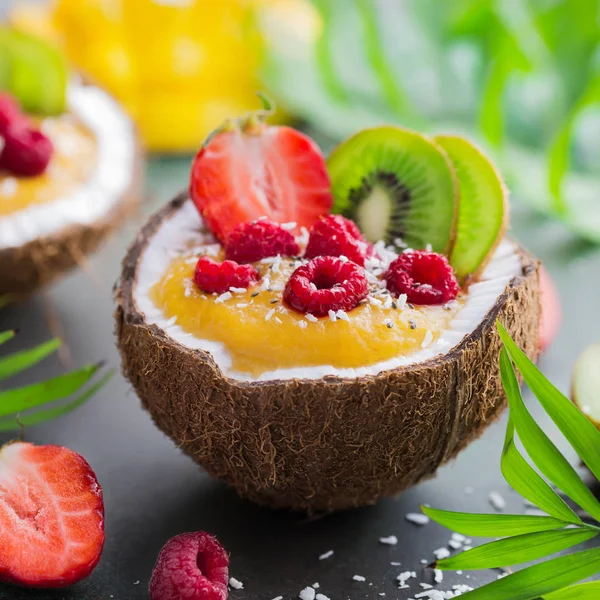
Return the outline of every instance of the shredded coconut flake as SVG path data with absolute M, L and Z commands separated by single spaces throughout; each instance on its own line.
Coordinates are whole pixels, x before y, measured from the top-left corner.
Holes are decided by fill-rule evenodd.
M 243 589 L 243 583 L 235 578 L 230 576 L 229 581 L 229 586 L 234 589 L 239 590 L 239 589 Z
M 287 230 L 292 230 L 296 228 L 297 224 L 296 222 L 288 222 L 280 225 L 282 229 Z
M 329 310 L 328 313 L 329 318 L 332 322 L 336 322 L 337 320 L 336 312 L 332 310 Z
M 331 600 L 326 595 L 319 593 L 317 594 L 316 595 L 316 600 Z
M 379 542 L 384 545 L 395 545 L 398 543 L 398 539 L 395 535 L 391 535 L 387 537 L 383 537 L 379 538 Z
M 275 309 L 271 309 L 266 313 L 265 318 L 265 320 L 268 321 L 272 318 L 275 311 Z
M 423 526 L 427 524 L 431 521 L 428 516 L 421 513 L 408 513 L 404 516 L 406 520 L 414 524 Z
M 431 331 L 427 330 L 423 339 L 421 346 L 422 349 L 426 348 L 430 345 L 433 340 L 433 335 Z
M 232 298 L 232 294 L 228 291 L 220 295 L 215 299 L 215 303 L 217 304 L 222 303 Z
M 315 592 L 314 588 L 310 587 L 305 587 L 299 594 L 299 598 L 302 600 L 315 600 Z
M 348 315 L 345 311 L 340 309 L 335 313 L 337 318 L 337 319 L 342 320 L 348 322 L 350 322 L 350 319 Z
M 437 560 L 442 560 L 449 557 L 450 556 L 450 552 L 447 548 L 443 547 L 444 548 L 439 548 L 433 551 L 434 555 L 435 555 Z
M 329 550 L 319 556 L 319 560 L 324 560 L 330 558 L 332 555 L 333 557 L 334 552 L 333 550 Z
M 318 318 L 313 315 L 309 313 L 308 312 L 305 316 L 305 319 L 310 322 L 314 323 L 318 322 Z
M 240 294 L 244 293 L 248 290 L 245 288 L 231 287 L 230 286 L 229 291 L 233 293 Z
M 359 575 L 355 575 L 351 578 L 355 581 L 362 582 L 366 581 L 366 578 L 363 576 Z
M 506 506 L 506 502 L 500 493 L 496 491 L 492 491 L 488 496 L 488 500 L 490 504 L 495 510 L 499 511 L 503 511 Z

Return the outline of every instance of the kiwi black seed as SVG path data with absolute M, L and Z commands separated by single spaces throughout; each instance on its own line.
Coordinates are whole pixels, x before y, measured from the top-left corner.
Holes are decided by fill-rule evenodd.
M 333 210 L 355 220 L 367 238 L 374 242 L 382 239 L 391 244 L 400 237 L 411 248 L 425 248 L 429 243 L 436 252 L 449 253 L 453 246 L 458 205 L 458 185 L 453 166 L 444 150 L 423 135 L 394 126 L 385 126 L 361 131 L 340 144 L 332 153 L 327 161 L 334 198 Z

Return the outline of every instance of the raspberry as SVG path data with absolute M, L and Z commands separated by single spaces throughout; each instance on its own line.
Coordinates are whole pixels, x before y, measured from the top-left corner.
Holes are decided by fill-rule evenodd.
M 297 268 L 292 274 L 286 285 L 284 292 L 284 299 L 290 307 L 300 312 L 321 316 L 327 315 L 330 310 L 335 311 L 339 310 L 348 311 L 357 306 L 368 294 L 368 283 L 363 269 L 353 262 L 349 261 L 345 262 L 336 257 L 326 256 L 320 256 Z
M 53 144 L 41 131 L 31 128 L 19 121 L 16 121 L 9 125 L 4 134 L 4 147 L 0 157 L 0 168 L 4 168 L 15 175 L 24 177 L 40 175 L 46 170 L 53 152 Z
M 0 135 L 4 136 L 9 126 L 16 122 L 24 122 L 26 118 L 21 112 L 18 102 L 10 95 L 6 93 L 0 93 Z
M 345 256 L 350 260 L 361 266 L 364 266 L 365 257 L 370 256 L 373 251 L 372 247 L 364 238 L 355 223 L 339 215 L 329 215 L 320 219 L 312 228 L 305 254 L 305 258 L 314 258 L 318 256 Z
M 249 263 L 258 261 L 264 258 L 280 255 L 285 256 L 297 256 L 300 251 L 293 235 L 279 225 L 271 221 L 263 219 L 247 223 L 242 223 L 236 226 L 228 237 L 226 245 L 226 258 L 241 263 Z
M 249 265 L 240 265 L 234 261 L 226 260 L 221 264 L 208 257 L 204 256 L 199 259 L 194 274 L 194 280 L 197 286 L 203 291 L 209 293 L 223 293 L 228 291 L 231 287 L 242 288 L 247 288 L 258 281 L 260 277 L 259 274 L 253 266 Z
M 459 285 L 451 267 L 445 256 L 436 253 L 423 251 L 412 251 L 403 253 L 391 263 L 388 270 L 384 275 L 388 290 L 396 295 L 406 294 L 409 302 L 422 305 L 442 304 L 456 298 L 459 290 Z
M 215 537 L 205 532 L 184 533 L 171 538 L 161 549 L 150 580 L 149 589 L 150 600 L 226 600 L 228 593 L 227 589 L 229 557 L 224 549 Z

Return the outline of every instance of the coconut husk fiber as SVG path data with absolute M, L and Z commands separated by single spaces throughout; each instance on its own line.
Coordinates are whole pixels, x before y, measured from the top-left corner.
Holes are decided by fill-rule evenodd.
M 157 426 L 206 471 L 230 484 L 243 497 L 274 508 L 288 508 L 308 512 L 339 510 L 373 503 L 382 497 L 396 494 L 428 477 L 480 435 L 506 406 L 498 366 L 501 344 L 494 322 L 499 318 L 519 346 L 533 359 L 537 355 L 540 312 L 538 262 L 524 250 L 520 250 L 521 273 L 510 282 L 478 327 L 447 353 L 418 364 L 360 378 L 344 379 L 332 376 L 316 380 L 294 380 L 250 382 L 225 377 L 209 353 L 185 347 L 148 322 L 135 306 L 132 294 L 141 253 L 163 219 L 181 206 L 186 197 L 181 195 L 156 215 L 143 228 L 124 259 L 121 281 L 116 291 L 116 331 L 124 372 Z

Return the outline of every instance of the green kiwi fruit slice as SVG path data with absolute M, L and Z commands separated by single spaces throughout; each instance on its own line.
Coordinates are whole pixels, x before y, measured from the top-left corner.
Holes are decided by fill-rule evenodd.
M 25 112 L 43 115 L 55 115 L 64 112 L 66 105 L 66 94 L 68 71 L 66 60 L 58 50 L 41 39 L 8 27 L 0 27 L 0 54 L 2 58 L 0 66 L 0 89 L 8 91 L 19 100 Z
M 384 126 L 361 131 L 343 142 L 332 152 L 327 161 L 334 198 L 333 210 L 353 219 L 369 241 L 384 240 L 389 243 L 400 237 L 409 247 L 421 249 L 430 244 L 434 251 L 448 254 L 453 247 L 458 200 L 458 187 L 452 164 L 444 151 L 432 141 L 420 134 L 394 126 Z
M 507 190 L 499 174 L 488 157 L 473 144 L 460 136 L 448 135 L 441 135 L 434 138 L 435 142 L 445 150 L 453 164 L 458 178 L 460 199 L 458 213 L 456 241 L 450 256 L 450 261 L 459 280 L 463 281 L 469 277 L 476 278 L 485 268 L 505 233 L 508 221 L 508 207 Z
M 574 369 L 572 387 L 572 398 L 574 402 L 587 417 L 600 429 L 600 343 L 596 343 L 585 349 L 578 359 Z

